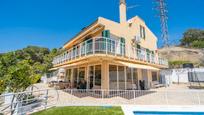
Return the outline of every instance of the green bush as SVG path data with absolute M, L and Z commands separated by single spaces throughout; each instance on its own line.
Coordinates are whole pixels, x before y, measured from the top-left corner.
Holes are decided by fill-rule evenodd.
M 193 41 L 192 46 L 192 47 L 197 48 L 204 48 L 204 41 Z
M 177 60 L 175 61 L 170 61 L 169 64 L 170 68 L 178 68 L 182 67 L 183 64 L 188 63 L 189 63 L 189 61 L 185 61 Z

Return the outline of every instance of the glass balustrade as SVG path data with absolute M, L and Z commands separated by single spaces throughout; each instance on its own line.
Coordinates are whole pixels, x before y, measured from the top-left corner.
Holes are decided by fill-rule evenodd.
M 62 54 L 58 56 L 57 56 L 53 59 L 53 63 L 54 65 L 59 64 L 61 64 L 67 61 L 73 60 L 82 57 L 89 55 L 96 54 L 104 54 L 118 56 L 126 57 L 137 60 L 143 61 L 154 64 L 167 65 L 168 65 L 168 61 L 160 57 L 159 57 L 152 53 L 147 52 L 145 49 L 138 49 L 133 47 L 125 46 L 125 43 L 121 43 L 120 40 L 111 38 L 99 37 L 97 38 L 92 38 L 85 41 L 81 43 L 66 51 Z M 128 50 L 132 50 L 132 52 L 130 52 L 134 54 L 128 54 Z

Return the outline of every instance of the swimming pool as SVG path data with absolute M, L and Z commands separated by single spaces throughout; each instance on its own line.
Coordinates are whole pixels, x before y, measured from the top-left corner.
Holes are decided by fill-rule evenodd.
M 204 115 L 204 106 L 200 105 L 201 106 L 187 106 L 189 105 L 183 106 L 185 105 L 179 106 L 171 106 L 165 105 L 167 106 L 162 105 L 164 106 L 158 105 L 123 105 L 122 107 L 123 111 L 125 114 L 126 115 Z
M 148 111 L 149 112 L 145 111 L 136 111 L 135 110 L 134 115 L 204 115 L 204 112 L 162 112 Z

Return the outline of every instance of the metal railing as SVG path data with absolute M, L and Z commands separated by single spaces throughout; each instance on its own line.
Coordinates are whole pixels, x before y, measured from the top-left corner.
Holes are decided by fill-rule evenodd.
M 204 106 L 204 90 L 157 90 L 159 91 L 153 90 L 105 90 L 97 89 L 99 90 L 87 89 L 70 89 L 60 90 L 48 89 L 46 90 L 41 90 L 29 92 L 24 92 L 8 94 L 0 96 L 1 101 L 0 106 L 0 113 L 7 114 L 16 114 L 20 115 L 24 114 L 28 114 L 52 107 L 57 106 L 114 106 L 131 104 L 138 105 L 200 105 Z
M 167 60 L 160 57 L 159 56 L 152 53 L 146 51 L 146 49 L 138 49 L 133 47 L 127 46 L 124 45 L 126 44 L 119 41 L 121 40 L 110 38 L 103 37 L 99 37 L 97 38 L 92 38 L 85 41 L 77 45 L 66 51 L 62 54 L 54 58 L 53 62 L 54 66 L 56 64 L 61 64 L 68 61 L 72 60 L 89 55 L 96 54 L 105 54 L 109 55 L 120 56 L 131 59 L 145 61 L 149 63 L 164 65 L 168 66 L 168 62 Z M 126 51 L 131 51 L 131 54 L 127 54 L 129 53 Z
M 159 91 L 153 90 L 93 90 L 89 90 L 69 89 L 65 89 L 64 92 L 68 93 L 66 96 L 65 94 L 62 100 L 63 100 L 60 104 L 60 105 L 65 106 L 92 106 L 113 105 L 122 105 L 126 104 L 143 105 L 204 105 L 204 98 L 202 98 L 204 95 L 204 90 L 182 90 L 178 91 L 174 90 L 163 90 Z
M 14 115 L 12 114 L 19 115 L 23 115 L 31 113 L 42 110 L 47 108 L 52 107 L 57 104 L 57 101 L 59 97 L 57 90 L 53 90 L 49 89 L 46 90 L 26 91 L 24 92 L 15 93 L 11 93 L 0 95 L 0 99 L 2 99 L 0 105 L 0 113 L 7 115 L 7 114 Z

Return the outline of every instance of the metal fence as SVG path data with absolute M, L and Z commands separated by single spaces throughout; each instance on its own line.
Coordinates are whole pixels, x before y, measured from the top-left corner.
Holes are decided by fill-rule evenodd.
M 51 107 L 52 107 L 57 104 L 57 101 L 59 97 L 58 92 L 57 90 L 52 90 L 48 89 L 46 90 L 28 91 L 16 93 L 9 93 L 1 95 L 0 96 L 0 113 L 2 113 L 6 115 L 8 114 L 11 115 L 22 115 L 27 114 L 41 110 Z
M 88 105 L 92 106 L 93 105 L 99 106 L 104 105 L 121 105 L 125 104 L 146 105 L 204 105 L 204 98 L 202 98 L 204 95 L 204 90 L 183 90 L 179 91 L 171 90 L 166 91 L 166 90 L 159 91 L 153 90 L 85 90 L 69 89 L 65 89 L 67 90 L 63 90 L 63 97 L 59 99 L 62 100 L 58 102 L 61 102 L 60 105 L 69 106 L 80 105 L 78 106 L 84 105 L 84 106 Z M 68 93 L 65 96 L 64 93 Z
M 174 90 L 170 91 L 164 90 L 160 91 L 152 90 L 86 90 L 72 89 L 58 90 L 54 90 L 48 89 L 50 90 L 41 90 L 30 92 L 25 92 L 17 93 L 2 95 L 0 97 L 1 101 L 0 106 L 0 113 L 7 114 L 28 114 L 55 106 L 110 106 L 129 105 L 133 104 L 134 105 L 204 105 L 204 90 L 186 90 L 176 91 Z

